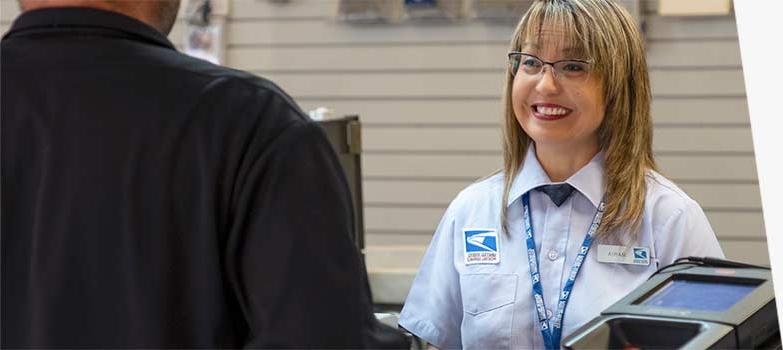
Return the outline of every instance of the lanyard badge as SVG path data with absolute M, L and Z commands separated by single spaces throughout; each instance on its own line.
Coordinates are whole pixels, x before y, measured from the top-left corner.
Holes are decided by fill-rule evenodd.
M 531 220 L 529 193 L 525 193 L 523 197 L 524 217 L 527 251 L 531 277 L 534 300 L 540 328 L 544 341 L 546 349 L 559 349 L 562 336 L 562 323 L 566 307 L 577 276 L 589 250 L 595 233 L 600 225 L 605 208 L 605 202 L 601 201 L 573 265 L 570 271 L 569 276 L 561 292 L 554 318 L 550 327 L 546 314 L 546 310 L 538 265 L 538 257 L 536 251 Z

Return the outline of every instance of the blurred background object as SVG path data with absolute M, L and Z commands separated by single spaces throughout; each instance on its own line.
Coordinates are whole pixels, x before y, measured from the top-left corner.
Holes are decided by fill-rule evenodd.
M 665 16 L 722 16 L 729 15 L 731 12 L 732 5 L 730 0 L 692 0 L 688 1 L 668 0 L 660 0 L 659 14 Z
M 209 61 L 216 64 L 222 63 L 225 51 L 224 38 L 224 29 L 229 3 L 227 0 L 186 0 L 182 6 L 184 13 L 184 19 L 185 25 L 184 34 L 184 38 L 182 42 L 182 51 L 189 55 Z

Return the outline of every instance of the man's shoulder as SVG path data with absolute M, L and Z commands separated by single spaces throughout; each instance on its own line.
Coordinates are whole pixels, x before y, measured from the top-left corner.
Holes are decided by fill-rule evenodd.
M 195 96 L 201 103 L 196 103 L 193 112 L 216 113 L 230 112 L 253 118 L 263 117 L 265 125 L 273 124 L 279 126 L 309 122 L 310 118 L 303 112 L 291 96 L 271 80 L 248 72 L 219 65 L 178 52 L 166 52 L 156 64 L 167 71 L 181 83 L 182 88 L 192 90 L 185 95 Z M 220 119 L 227 115 L 218 115 Z
M 235 99 L 246 94 L 251 94 L 256 96 L 263 95 L 276 98 L 298 111 L 298 106 L 288 94 L 274 82 L 266 78 L 244 71 L 214 64 L 210 62 L 178 52 L 167 60 L 170 68 L 179 72 L 183 75 L 183 80 L 192 79 L 197 85 L 202 86 L 205 93 L 215 90 L 225 92 L 227 98 Z
M 281 89 L 269 80 L 260 76 L 244 71 L 220 65 L 176 51 L 177 52 L 169 52 L 160 60 L 171 69 L 183 74 L 192 76 L 194 79 L 215 81 L 222 80 L 229 80 L 248 88 L 256 89 L 279 90 Z

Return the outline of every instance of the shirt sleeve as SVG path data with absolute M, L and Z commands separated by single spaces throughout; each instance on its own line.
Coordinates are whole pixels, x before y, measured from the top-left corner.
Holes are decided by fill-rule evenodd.
M 461 348 L 461 333 L 460 329 L 463 312 L 459 281 L 459 275 L 454 265 L 454 232 L 455 224 L 449 207 L 442 219 L 426 252 L 400 315 L 399 325 L 415 335 L 440 349 L 448 349 Z
M 363 329 L 372 315 L 371 303 L 366 281 L 366 274 L 357 249 L 350 237 L 353 227 L 353 212 L 349 189 L 337 159 L 321 128 L 316 123 L 297 119 L 269 144 L 250 153 L 246 172 L 237 183 L 235 206 L 230 216 L 232 221 L 225 259 L 228 278 L 248 326 L 246 347 L 301 348 L 320 347 L 345 348 L 361 346 Z
M 661 267 L 668 265 L 678 258 L 690 256 L 724 258 L 723 252 L 703 210 L 695 201 L 689 199 L 684 207 L 675 211 L 660 229 L 658 236 L 664 238 L 663 242 L 659 242 L 658 256 Z

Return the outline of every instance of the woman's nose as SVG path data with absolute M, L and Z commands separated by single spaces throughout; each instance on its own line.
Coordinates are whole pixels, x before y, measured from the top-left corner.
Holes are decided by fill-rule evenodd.
M 549 95 L 558 93 L 560 88 L 559 84 L 555 76 L 554 68 L 551 66 L 544 66 L 540 74 L 538 82 L 536 85 L 536 90 L 540 93 L 545 95 Z

